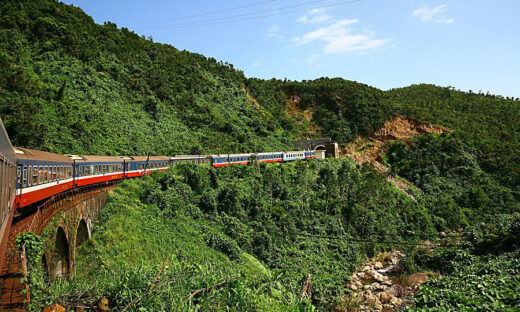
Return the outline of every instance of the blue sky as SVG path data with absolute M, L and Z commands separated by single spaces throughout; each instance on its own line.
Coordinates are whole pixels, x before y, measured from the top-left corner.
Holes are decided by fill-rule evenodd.
M 160 0 L 139 1 L 119 0 L 100 1 L 96 0 L 67 0 L 63 2 L 80 7 L 98 23 L 110 21 L 121 27 L 126 27 L 140 35 L 150 36 L 157 42 L 171 44 L 179 49 L 192 51 L 230 63 L 250 77 L 302 80 L 323 77 L 340 77 L 368 84 L 385 90 L 417 83 L 432 83 L 464 90 L 482 91 L 507 96 L 520 97 L 520 1 L 450 0 L 357 0 L 256 0 L 196 1 Z

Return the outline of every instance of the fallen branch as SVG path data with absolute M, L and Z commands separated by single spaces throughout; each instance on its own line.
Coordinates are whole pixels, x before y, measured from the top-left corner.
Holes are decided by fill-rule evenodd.
M 225 281 L 223 281 L 205 288 L 202 288 L 192 293 L 189 297 L 187 301 L 189 302 L 190 301 L 197 295 L 205 291 L 213 288 L 217 288 L 227 283 L 237 279 L 242 278 L 242 276 L 236 276 L 238 277 L 233 277 Z
M 301 297 L 301 300 L 307 298 L 310 300 L 312 295 L 311 292 L 311 274 L 308 274 L 306 281 L 304 284 Z
M 131 306 L 135 303 L 144 299 L 145 299 L 152 290 L 155 284 L 159 278 L 163 271 L 168 260 L 168 257 L 166 257 L 163 263 L 161 268 L 157 274 L 154 280 L 151 284 L 147 291 L 146 291 L 144 295 L 138 298 L 137 297 L 132 300 L 122 311 L 123 312 L 125 311 Z

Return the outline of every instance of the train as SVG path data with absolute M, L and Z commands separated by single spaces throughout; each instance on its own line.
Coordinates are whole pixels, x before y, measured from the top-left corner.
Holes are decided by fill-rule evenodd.
M 32 205 L 52 196 L 66 191 L 70 189 L 100 183 L 147 175 L 155 171 L 164 171 L 173 166 L 184 163 L 206 164 L 216 168 L 231 165 L 242 165 L 254 162 L 286 162 L 316 158 L 316 151 L 294 151 L 286 152 L 198 155 L 156 156 L 113 156 L 73 155 L 69 154 L 63 155 L 23 148 L 13 148 L 17 158 L 16 175 L 16 208 L 22 208 Z
M 12 146 L 6 131 L 0 118 L 0 220 L 1 224 L 0 241 L 0 265 L 5 252 L 7 238 L 15 211 L 21 213 L 30 208 L 36 206 L 55 195 L 81 187 L 142 176 L 150 174 L 155 171 L 164 171 L 181 163 L 192 163 L 211 166 L 216 168 L 225 166 L 250 164 L 255 162 L 264 163 L 287 162 L 316 158 L 316 151 L 295 151 L 230 154 L 157 156 L 110 156 L 59 154 Z

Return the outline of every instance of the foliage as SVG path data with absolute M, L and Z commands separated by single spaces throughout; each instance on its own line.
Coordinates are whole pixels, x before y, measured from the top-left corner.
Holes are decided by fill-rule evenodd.
M 248 311 L 300 310 L 310 308 L 299 300 L 301 288 L 308 274 L 312 274 L 313 304 L 321 308 L 333 306 L 337 298 L 346 291 L 349 276 L 364 257 L 389 247 L 377 240 L 415 241 L 422 235 L 427 236 L 433 234 L 433 226 L 424 208 L 397 190 L 371 168 L 358 166 L 347 159 L 298 162 L 286 164 L 257 164 L 219 168 L 182 164 L 168 171 L 137 180 L 127 181 L 110 196 L 106 208 L 102 211 L 101 224 L 95 228 L 92 239 L 81 246 L 77 253 L 77 276 L 71 281 L 63 281 L 45 286 L 57 297 L 74 289 L 96 298 L 106 296 L 116 308 L 125 306 L 132 298 L 143 294 L 166 255 L 171 259 L 158 284 L 163 286 L 138 305 L 140 309 L 155 310 L 187 309 L 212 310 L 230 309 Z M 236 276 L 244 276 L 221 288 L 200 294 L 191 303 L 186 301 L 191 292 Z M 329 240 L 313 236 L 341 236 L 347 239 Z M 34 308 L 41 307 L 43 299 L 32 304 Z M 368 187 L 372 191 L 369 197 L 365 191 Z M 385 221 L 374 225 L 376 219 Z M 89 288 L 95 282 L 95 289 Z
M 40 261 L 43 251 L 43 242 L 39 236 L 32 232 L 25 232 L 27 233 L 22 233 L 17 236 L 15 240 L 15 246 L 21 249 L 25 245 L 25 251 L 29 266 L 30 265 L 36 265 Z

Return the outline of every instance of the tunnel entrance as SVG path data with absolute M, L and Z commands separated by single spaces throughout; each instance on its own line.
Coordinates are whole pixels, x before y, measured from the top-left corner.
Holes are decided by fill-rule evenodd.
M 54 253 L 56 261 L 56 265 L 54 271 L 54 276 L 68 276 L 69 272 L 69 245 L 64 231 L 62 227 L 59 227 L 56 236 L 55 248 Z
M 89 234 L 87 225 L 84 219 L 82 219 L 79 224 L 77 229 L 76 238 L 76 242 L 75 246 L 78 247 L 82 245 L 85 241 L 89 239 Z
M 315 150 L 326 150 L 326 147 L 323 145 L 320 145 L 316 146 Z

